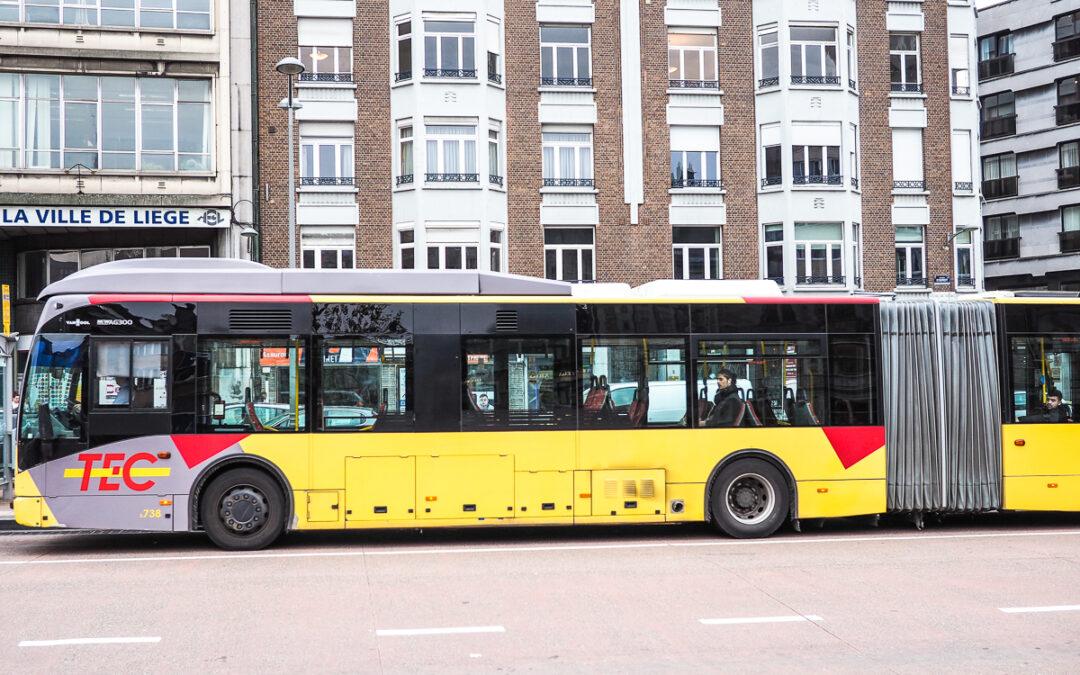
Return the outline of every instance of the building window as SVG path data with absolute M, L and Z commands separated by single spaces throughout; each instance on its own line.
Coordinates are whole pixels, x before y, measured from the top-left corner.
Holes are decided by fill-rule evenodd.
M 305 72 L 300 75 L 300 81 L 310 81 L 349 82 L 353 81 L 352 70 L 352 47 L 299 46 L 299 57 L 305 67 Z
M 1066 253 L 1071 253 L 1080 252 L 1080 205 L 1070 205 L 1061 207 L 1062 230 L 1060 236 L 1061 252 Z
M 960 96 L 970 96 L 971 90 L 969 64 L 968 35 L 951 35 L 949 39 L 949 55 L 951 74 L 951 90 L 953 95 Z
M 542 133 L 543 186 L 578 187 L 594 187 L 592 151 L 592 134 L 588 132 L 562 132 L 546 131 Z
M 209 172 L 211 168 L 211 131 L 210 80 L 159 78 L 99 77 L 91 76 L 0 73 L 0 109 L 13 115 L 0 122 L 0 149 L 4 150 L 4 164 L 16 163 L 4 168 L 21 168 L 33 170 L 68 169 L 80 164 L 88 170 L 135 172 Z M 18 129 L 13 121 L 22 117 L 21 137 L 15 141 Z M 21 152 L 11 153 L 16 143 Z
M 712 151 L 671 151 L 671 188 L 722 188 L 719 172 L 718 152 Z
M 411 80 L 412 76 L 412 21 L 408 18 L 396 24 L 396 70 L 394 78 L 396 82 Z
M 857 190 L 860 188 L 859 156 L 858 152 L 859 146 L 859 141 L 858 126 L 852 123 L 849 128 L 850 130 L 850 139 L 849 160 L 850 180 L 852 187 Z
M 1014 71 L 1013 37 L 1010 32 L 993 35 L 979 38 L 979 78 L 982 80 L 1009 74 Z
M 301 139 L 301 185 L 337 185 L 350 186 L 354 184 L 354 161 L 352 140 L 326 139 Z
M 997 94 L 983 97 L 981 109 L 981 132 L 984 139 L 1014 135 L 1016 131 L 1015 96 L 1011 90 Z
M 853 284 L 856 289 L 861 289 L 863 285 L 862 270 L 861 245 L 861 225 L 858 223 L 852 223 L 851 258 L 850 263 L 853 280 Z
M 1065 189 L 1080 186 L 1080 141 L 1063 142 L 1059 147 L 1059 168 L 1057 169 L 1058 189 Z
M 983 179 L 982 189 L 984 198 L 993 199 L 1016 196 L 1018 192 L 1018 181 L 1016 169 L 1016 158 L 1013 152 L 984 157 L 982 161 Z
M 414 181 L 414 163 L 413 154 L 414 150 L 413 139 L 413 128 L 410 124 L 398 128 L 398 174 L 395 182 L 397 186 L 406 185 L 411 185 Z
M 100 12 L 98 0 L 65 0 L 62 7 L 60 0 L 3 0 L 0 4 L 0 21 L 12 23 L 45 24 L 73 26 L 132 28 L 191 31 L 209 31 L 211 27 L 211 16 L 212 8 L 210 0 L 179 0 L 178 4 L 170 0 L 100 0 Z
M 759 59 L 760 75 L 758 84 L 760 88 L 775 86 L 779 85 L 779 56 L 778 33 L 775 29 L 758 34 L 759 50 Z
M 500 130 L 495 128 L 488 129 L 488 148 L 489 180 L 490 184 L 501 187 L 505 184 L 501 165 L 500 138 Z
M 673 227 L 673 275 L 675 279 L 694 280 L 714 280 L 722 278 L 721 252 L 721 230 L 717 227 Z
M 398 230 L 399 262 L 399 269 L 415 269 L 415 234 L 413 228 L 406 228 Z
M 796 284 L 845 284 L 843 261 L 843 225 L 839 223 L 795 223 Z
M 306 269 L 352 269 L 354 265 L 354 247 L 323 247 L 304 247 L 302 251 L 302 266 Z
M 476 151 L 476 125 L 426 125 L 427 168 L 426 182 L 479 182 Z
M 28 298 L 36 297 L 48 284 L 58 281 L 82 269 L 107 262 L 141 258 L 211 258 L 210 247 L 205 245 L 183 246 L 130 247 L 106 249 L 31 251 L 19 254 L 19 269 L 18 290 L 19 297 Z
M 892 91 L 921 93 L 923 89 L 921 84 L 920 67 L 919 36 L 915 34 L 890 34 L 890 70 Z
M 956 283 L 957 287 L 970 288 L 975 286 L 972 238 L 972 232 L 969 228 L 961 231 L 954 236 L 955 260 L 956 272 L 957 276 Z
M 840 146 L 810 146 L 794 145 L 792 149 L 792 168 L 793 184 L 798 185 L 817 184 L 838 185 L 842 184 L 842 178 L 840 170 Z
M 837 71 L 837 56 L 836 29 L 825 27 L 802 27 L 792 26 L 791 31 L 790 55 L 792 83 L 814 85 L 838 85 L 840 81 Z
M 782 184 L 782 149 L 780 145 L 770 145 L 764 147 L 762 152 L 763 170 L 762 187 L 774 186 Z
M 785 284 L 784 265 L 784 224 L 777 223 L 764 225 L 763 232 L 765 278 L 774 281 L 781 286 Z
M 435 20 L 429 19 L 424 21 L 425 39 L 425 77 L 464 78 L 476 78 L 475 51 L 475 25 L 473 21 L 450 20 Z
M 489 82 L 496 84 L 502 84 L 503 80 L 502 47 L 502 36 L 501 25 L 499 21 L 489 17 L 487 23 L 488 34 L 487 35 L 487 77 Z
M 695 88 L 718 89 L 716 33 L 668 33 L 669 88 Z
M 541 59 L 541 85 L 552 86 L 592 86 L 591 64 L 590 27 L 581 26 L 549 25 L 540 27 Z
M 1080 9 L 1058 17 L 1055 21 L 1054 61 L 1060 61 L 1080 57 Z
M 427 270 L 448 270 L 455 269 L 476 270 L 478 266 L 478 248 L 476 244 L 444 243 L 440 244 L 428 244 L 426 248 L 427 254 Z
M 985 237 L 984 246 L 984 256 L 986 260 L 999 260 L 1019 257 L 1019 244 L 1020 238 L 1018 220 L 1016 214 L 997 215 L 985 217 L 984 226 Z
M 902 226 L 896 228 L 896 262 L 897 286 L 915 286 L 926 287 L 927 283 L 925 271 L 924 231 L 921 226 Z
M 1056 122 L 1059 126 L 1080 122 L 1080 77 L 1074 75 L 1058 81 L 1057 88 Z
M 489 270 L 492 272 L 501 272 L 503 267 L 502 261 L 503 259 L 503 244 L 504 230 L 492 228 L 489 233 Z
M 545 228 L 544 234 L 545 248 L 545 278 L 574 282 L 590 282 L 595 279 L 594 256 L 594 230 L 590 226 L 581 228 Z
M 855 38 L 855 32 L 853 28 L 848 27 L 847 32 L 847 48 L 846 52 L 847 58 L 848 84 L 849 88 L 853 90 L 857 89 L 858 74 L 857 63 L 857 52 Z

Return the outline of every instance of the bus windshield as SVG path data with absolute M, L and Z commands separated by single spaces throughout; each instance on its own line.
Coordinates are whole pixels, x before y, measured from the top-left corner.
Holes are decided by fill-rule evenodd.
M 67 453 L 61 448 L 85 437 L 83 387 L 87 350 L 87 336 L 66 334 L 40 334 L 35 342 L 30 357 L 25 392 L 19 416 L 20 442 L 19 462 L 21 470 Z

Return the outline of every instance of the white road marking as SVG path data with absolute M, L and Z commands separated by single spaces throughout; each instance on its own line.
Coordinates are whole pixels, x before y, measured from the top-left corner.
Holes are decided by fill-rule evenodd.
M 725 618 L 699 619 L 700 623 L 707 625 L 730 625 L 753 624 L 782 623 L 807 622 L 820 622 L 824 620 L 818 615 L 786 615 L 784 616 L 758 617 Z
M 380 629 L 376 630 L 376 635 L 382 637 L 415 636 L 490 633 L 505 633 L 506 629 L 502 626 L 466 626 L 460 627 L 421 628 L 401 629 Z
M 76 638 L 49 640 L 23 640 L 18 643 L 18 647 L 43 647 L 85 645 L 120 644 L 134 644 L 157 643 L 161 642 L 161 637 L 98 637 L 96 638 Z
M 844 537 L 796 535 L 770 539 L 744 540 L 723 539 L 702 541 L 688 541 L 676 540 L 611 544 L 585 544 L 505 546 L 451 547 L 430 548 L 419 545 L 413 547 L 364 550 L 229 553 L 194 555 L 183 555 L 69 558 L 41 558 L 0 561 L 0 566 L 95 564 L 246 559 L 332 558 L 435 555 L 548 552 L 709 547 L 799 546 L 830 543 L 873 543 L 903 541 L 927 541 L 1080 536 L 1080 530 L 953 534 L 922 534 L 897 536 L 883 535 L 851 536 Z
M 1046 606 L 1024 607 L 1013 607 L 999 608 L 1000 611 L 1006 613 L 1042 613 L 1053 612 L 1080 611 L 1080 605 L 1062 605 L 1060 606 Z

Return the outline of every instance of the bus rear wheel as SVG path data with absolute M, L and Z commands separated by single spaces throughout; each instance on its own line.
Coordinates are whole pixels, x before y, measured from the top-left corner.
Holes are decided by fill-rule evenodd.
M 762 538 L 773 534 L 783 523 L 788 514 L 790 501 L 788 485 L 780 471 L 771 463 L 758 459 L 739 460 L 724 468 L 714 481 L 711 493 L 711 512 L 713 524 L 727 535 L 738 538 Z
M 285 525 L 285 498 L 276 481 L 265 472 L 250 468 L 236 468 L 225 472 L 211 480 L 200 497 L 200 520 L 211 541 L 222 549 L 231 550 L 259 550 L 271 544 L 282 535 Z

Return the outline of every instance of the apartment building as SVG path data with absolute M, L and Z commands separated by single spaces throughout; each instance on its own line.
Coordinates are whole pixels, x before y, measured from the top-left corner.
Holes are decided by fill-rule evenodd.
M 991 289 L 1036 289 L 1080 291 L 1080 76 L 1080 0 L 1059 0 L 1037 3 L 1012 0 L 978 12 L 979 83 L 981 102 L 981 145 L 983 180 L 986 284 Z
M 975 60 L 975 12 L 971 2 L 813 0 L 412 0 L 268 0 L 259 8 L 259 185 L 264 261 L 285 266 L 288 243 L 287 117 L 279 102 L 287 94 L 287 79 L 273 70 L 280 57 L 299 57 L 306 67 L 297 84 L 297 242 L 305 268 L 373 267 L 498 270 L 565 280 L 640 283 L 656 279 L 775 279 L 788 292 L 978 290 L 983 284 L 977 97 L 970 69 Z
M 236 0 L 0 0 L 0 279 L 14 289 L 14 330 L 21 334 L 19 349 L 26 349 L 41 309 L 35 298 L 44 286 L 83 268 L 106 261 L 145 257 L 249 257 L 252 214 L 250 15 L 247 3 Z

